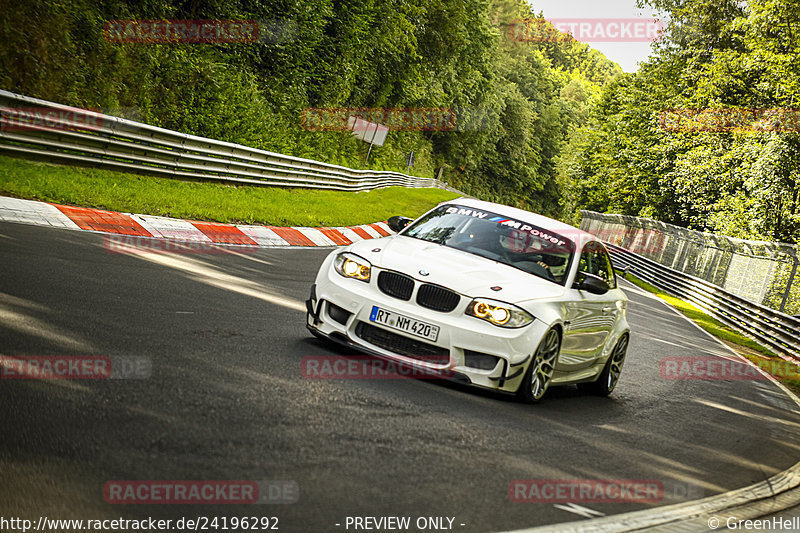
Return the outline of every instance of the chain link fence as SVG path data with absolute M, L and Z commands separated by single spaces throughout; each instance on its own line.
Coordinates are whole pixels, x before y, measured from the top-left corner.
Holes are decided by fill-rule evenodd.
M 791 315 L 800 316 L 800 264 L 797 245 L 744 240 L 691 230 L 650 219 L 630 216 L 582 211 L 581 228 L 610 243 L 632 251 L 665 266 L 707 281 L 751 302 Z

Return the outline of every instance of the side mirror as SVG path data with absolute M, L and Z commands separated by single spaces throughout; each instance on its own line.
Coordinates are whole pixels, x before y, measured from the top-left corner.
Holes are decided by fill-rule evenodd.
M 399 216 L 394 216 L 389 218 L 387 222 L 389 227 L 396 233 L 399 232 L 407 226 L 413 219 L 405 217 Z
M 585 277 L 583 281 L 574 286 L 579 290 L 584 290 L 593 294 L 601 295 L 607 293 L 610 289 L 609 285 L 604 280 L 597 276 L 587 273 L 583 273 Z

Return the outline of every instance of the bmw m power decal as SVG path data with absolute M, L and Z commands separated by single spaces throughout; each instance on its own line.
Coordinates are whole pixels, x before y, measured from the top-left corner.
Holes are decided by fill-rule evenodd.
M 512 219 L 499 216 L 495 214 L 458 206 L 450 206 L 444 211 L 448 214 L 455 214 L 483 219 L 511 228 L 534 235 L 544 241 L 549 242 L 557 246 L 563 246 L 568 243 L 561 237 L 517 220 Z

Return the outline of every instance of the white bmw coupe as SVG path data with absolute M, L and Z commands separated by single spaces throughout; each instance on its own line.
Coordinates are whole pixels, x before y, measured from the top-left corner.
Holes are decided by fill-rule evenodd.
M 379 239 L 361 241 L 333 251 L 323 262 L 307 303 L 307 327 L 314 335 L 423 371 L 503 392 L 514 393 L 527 402 L 538 402 L 552 385 L 576 384 L 597 394 L 608 395 L 616 386 L 624 363 L 630 332 L 626 319 L 627 297 L 619 287 L 607 250 L 595 236 L 555 220 L 523 210 L 462 197 L 439 205 L 416 220 L 393 216 L 388 225 L 398 234 Z

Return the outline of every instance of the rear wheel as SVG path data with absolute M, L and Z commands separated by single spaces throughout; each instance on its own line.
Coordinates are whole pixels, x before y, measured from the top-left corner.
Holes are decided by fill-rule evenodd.
M 608 396 L 615 388 L 620 376 L 625 360 L 629 338 L 625 333 L 617 342 L 603 370 L 597 380 L 593 383 L 582 384 L 582 388 L 592 393 L 602 396 Z
M 529 403 L 536 403 L 540 401 L 547 391 L 551 383 L 557 357 L 560 350 L 561 340 L 558 330 L 552 329 L 547 332 L 537 348 L 521 385 L 517 392 L 518 396 L 523 400 Z

